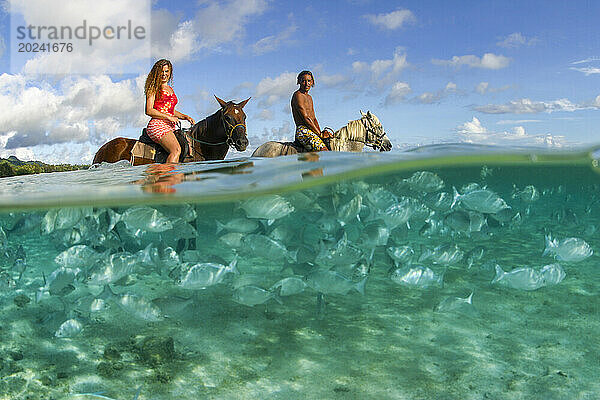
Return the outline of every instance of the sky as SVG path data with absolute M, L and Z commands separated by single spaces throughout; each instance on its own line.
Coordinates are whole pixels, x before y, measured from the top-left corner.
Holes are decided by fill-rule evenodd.
M 124 40 L 107 41 L 108 47 L 77 45 L 73 54 L 30 53 L 27 63 L 19 58 L 15 30 L 18 25 L 40 24 L 55 14 L 75 25 L 86 13 L 79 0 L 13 0 L 0 3 L 0 156 L 55 163 L 90 163 L 99 146 L 117 136 L 137 137 L 150 118 L 144 114 L 143 84 L 153 62 L 161 58 L 171 59 L 174 69 L 173 87 L 179 99 L 176 109 L 199 121 L 219 109 L 214 96 L 238 102 L 252 97 L 245 108 L 250 150 L 269 140 L 294 140 L 290 103 L 298 72 L 309 68 L 314 73 L 316 85 L 311 91 L 319 124 L 337 129 L 369 110 L 379 117 L 395 149 L 437 143 L 460 142 L 507 145 L 534 145 L 560 148 L 600 143 L 600 29 L 597 24 L 600 2 L 589 0 L 499 1 L 495 0 L 417 1 L 349 0 L 314 1 L 236 0 L 163 1 L 159 0 L 94 0 L 96 23 L 124 17 L 144 24 L 149 34 L 145 41 L 132 44 Z M 230 151 L 229 156 L 249 155 Z

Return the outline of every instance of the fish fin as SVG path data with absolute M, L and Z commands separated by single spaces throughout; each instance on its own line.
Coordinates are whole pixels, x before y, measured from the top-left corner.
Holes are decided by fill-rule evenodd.
M 491 282 L 493 284 L 499 281 L 506 273 L 505 270 L 504 272 L 500 266 L 501 265 L 496 264 L 495 267 L 496 276 L 495 276 Z
M 133 400 L 137 400 L 141 392 L 143 385 L 140 385 L 137 390 L 135 396 L 134 394 Z
M 290 252 L 289 251 L 290 258 L 295 262 L 297 262 L 297 256 L 299 249 L 294 250 L 296 251 Z
M 474 292 L 470 292 L 472 293 L 466 298 L 466 303 L 471 304 L 472 304 L 472 300 Z
M 284 304 L 282 300 L 279 295 L 275 292 L 271 292 L 273 293 L 273 297 L 272 298 L 281 305 L 283 305 Z
M 115 226 L 121 219 L 121 214 L 119 214 L 115 211 L 108 207 L 107 212 L 107 213 L 109 217 L 109 226 L 107 230 L 107 231 L 111 231 Z
M 430 258 L 433 253 L 433 251 L 429 249 L 425 248 L 424 252 L 423 250 L 418 260 L 418 262 L 422 262 Z
M 455 187 L 453 185 L 453 201 L 451 205 L 450 209 L 453 209 L 458 200 L 459 200 L 460 196 L 460 195 Z
M 113 292 L 108 284 L 107 283 L 104 287 L 103 291 L 96 297 L 103 300 L 106 300 L 115 296 L 117 295 Z
M 368 277 L 365 277 L 364 279 L 357 283 L 356 282 L 355 288 L 361 295 L 365 295 L 365 287 Z
M 225 229 L 225 225 L 219 221 L 217 220 L 216 221 L 217 228 L 216 229 L 216 234 L 218 234 L 223 230 Z
M 237 268 L 237 262 L 238 258 L 237 254 L 236 254 L 231 262 L 227 268 L 228 268 L 228 272 L 234 273 L 239 275 L 240 273 L 238 269 Z
M 543 252 L 542 256 L 546 256 L 547 255 L 551 252 L 554 247 L 556 247 L 556 242 L 552 240 L 551 235 L 549 234 L 545 236 L 545 240 L 546 246 Z

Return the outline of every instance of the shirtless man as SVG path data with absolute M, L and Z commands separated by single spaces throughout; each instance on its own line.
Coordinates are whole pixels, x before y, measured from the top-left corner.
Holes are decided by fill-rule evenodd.
M 314 79 L 311 72 L 306 70 L 299 73 L 297 80 L 297 84 L 301 85 L 298 90 L 294 92 L 291 101 L 292 114 L 296 125 L 295 139 L 308 151 L 325 151 L 329 150 L 323 140 L 331 137 L 329 132 L 321 130 L 315 115 L 312 98 L 308 93 L 311 87 L 314 86 Z

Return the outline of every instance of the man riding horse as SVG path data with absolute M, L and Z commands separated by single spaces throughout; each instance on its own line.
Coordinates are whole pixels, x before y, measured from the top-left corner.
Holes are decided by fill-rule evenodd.
M 308 151 L 325 151 L 330 150 L 326 143 L 332 135 L 326 130 L 322 131 L 316 118 L 312 98 L 308 92 L 315 84 L 313 75 L 311 71 L 305 70 L 300 72 L 297 78 L 297 84 L 301 86 L 293 93 L 291 101 L 292 114 L 296 125 L 295 139 L 300 144 Z

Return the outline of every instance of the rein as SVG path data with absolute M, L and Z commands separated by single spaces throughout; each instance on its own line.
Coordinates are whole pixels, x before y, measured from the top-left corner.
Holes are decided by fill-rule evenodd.
M 234 147 L 232 136 L 234 129 L 241 125 L 246 132 L 246 124 L 241 123 L 234 125 L 229 124 L 225 119 L 224 114 L 222 110 L 220 110 L 221 114 L 221 120 L 224 130 L 226 133 L 226 140 L 221 142 L 215 143 L 206 142 L 187 134 L 192 131 L 192 127 L 185 129 L 181 129 L 184 134 L 193 141 L 201 144 L 213 146 L 218 146 L 226 144 L 230 147 Z M 227 127 L 230 127 L 229 131 L 228 131 Z

